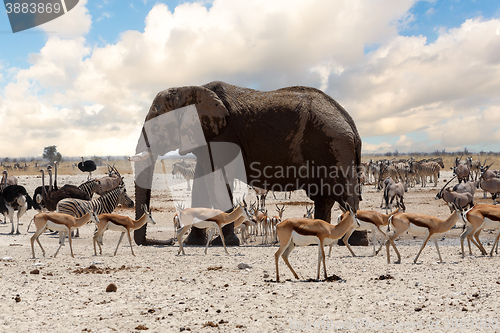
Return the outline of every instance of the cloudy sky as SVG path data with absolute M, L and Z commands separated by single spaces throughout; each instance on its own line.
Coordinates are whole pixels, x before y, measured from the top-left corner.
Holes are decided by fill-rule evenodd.
M 158 91 L 175 86 L 204 84 L 216 80 L 260 90 L 271 90 L 287 86 L 302 85 L 319 88 L 337 100 L 354 118 L 363 141 L 363 152 L 458 150 L 466 147 L 471 151 L 500 151 L 500 3 L 492 0 L 415 1 L 411 0 L 254 0 L 172 1 L 80 0 L 79 4 L 64 16 L 36 28 L 13 34 L 4 10 L 0 15 L 0 157 L 41 156 L 44 146 L 55 145 L 62 156 L 125 155 L 133 154 L 142 123 L 152 100 Z

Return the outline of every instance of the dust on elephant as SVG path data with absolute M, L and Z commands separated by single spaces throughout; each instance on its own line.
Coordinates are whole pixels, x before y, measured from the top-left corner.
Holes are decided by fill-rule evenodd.
M 361 156 L 361 140 L 353 120 L 344 108 L 323 92 L 314 88 L 297 86 L 266 92 L 235 86 L 219 81 L 200 86 L 190 86 L 167 89 L 157 94 L 146 117 L 141 136 L 136 149 L 135 177 L 136 187 L 136 219 L 142 215 L 142 204 L 149 205 L 154 164 L 158 157 L 176 149 L 182 154 L 193 153 L 197 158 L 192 194 L 192 207 L 210 207 L 221 208 L 213 188 L 207 182 L 205 176 L 220 169 L 231 201 L 233 178 L 240 179 L 256 187 L 278 191 L 304 190 L 315 205 L 315 217 L 329 222 L 334 202 L 347 203 L 356 210 L 360 199 L 358 172 Z M 224 171 L 224 164 L 229 163 L 237 154 L 242 157 L 241 173 Z M 146 225 L 134 233 L 135 242 L 145 245 L 156 243 L 146 238 Z M 223 158 L 213 159 L 213 149 L 222 142 L 238 149 L 227 149 Z M 204 233 L 193 229 L 188 243 L 201 245 L 205 241 Z M 223 234 L 234 235 L 231 224 Z

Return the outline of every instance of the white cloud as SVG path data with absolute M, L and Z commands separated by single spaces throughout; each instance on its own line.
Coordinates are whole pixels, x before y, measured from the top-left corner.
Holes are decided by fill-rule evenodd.
M 332 96 L 341 96 L 341 102 L 354 117 L 361 135 L 365 137 L 384 135 L 399 135 L 417 131 L 433 133 L 432 138 L 436 139 L 435 133 L 442 130 L 448 135 L 461 118 L 466 125 L 470 115 L 484 113 L 483 109 L 496 108 L 500 102 L 500 39 L 495 31 L 500 27 L 500 20 L 489 20 L 475 19 L 466 21 L 458 28 L 442 33 L 434 43 L 427 44 L 425 37 L 404 37 L 400 36 L 381 46 L 378 50 L 367 55 L 366 62 L 357 67 L 352 67 L 336 76 L 331 76 L 328 91 Z M 461 144 L 481 143 L 473 133 L 462 134 Z M 459 141 L 450 142 L 444 135 L 439 141 L 443 148 Z
M 71 38 L 83 36 L 87 34 L 91 25 L 91 16 L 86 8 L 87 0 L 80 0 L 78 4 L 71 10 L 62 16 L 39 26 L 39 27 L 50 35 L 54 35 L 61 38 Z

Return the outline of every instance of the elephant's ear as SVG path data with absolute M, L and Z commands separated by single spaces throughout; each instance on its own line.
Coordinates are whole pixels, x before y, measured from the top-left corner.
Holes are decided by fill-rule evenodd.
M 184 87 L 167 89 L 161 92 L 157 95 L 146 118 L 146 122 L 162 114 L 172 111 L 187 107 L 192 105 L 196 106 L 201 125 L 207 141 L 218 135 L 226 125 L 226 117 L 230 115 L 220 98 L 212 91 L 206 88 L 199 86 L 188 86 Z M 183 125 L 181 120 L 178 127 L 182 130 Z
M 227 117 L 229 116 L 229 112 L 224 105 L 221 99 L 212 91 L 203 87 L 195 87 L 196 95 L 197 99 L 196 106 L 204 134 L 207 141 L 211 141 L 215 136 L 219 135 L 226 126 L 227 122 Z

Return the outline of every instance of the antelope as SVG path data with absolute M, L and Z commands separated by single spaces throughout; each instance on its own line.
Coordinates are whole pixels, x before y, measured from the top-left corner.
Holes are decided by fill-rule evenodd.
M 115 169 L 116 171 L 112 173 L 110 172 L 111 175 L 106 176 L 97 180 L 100 182 L 102 189 L 103 192 L 106 193 L 110 191 L 119 186 L 124 186 L 123 177 L 119 174 L 117 170 Z
M 39 240 L 39 237 L 45 230 L 50 229 L 59 232 L 60 245 L 54 255 L 54 259 L 56 257 L 61 247 L 64 243 L 67 234 L 68 235 L 71 253 L 71 256 L 74 258 L 71 233 L 73 229 L 81 227 L 90 221 L 92 221 L 97 224 L 99 220 L 94 211 L 87 211 L 87 213 L 80 218 L 76 218 L 70 215 L 61 213 L 51 212 L 38 213 L 33 219 L 34 223 L 36 227 L 36 231 L 31 238 L 31 245 L 33 257 L 35 259 L 34 242 L 36 240 L 42 250 L 43 256 L 45 256 L 45 252 Z
M 481 175 L 479 178 L 479 184 L 480 186 L 482 179 L 487 180 L 494 179 L 499 177 L 499 173 L 498 170 L 490 170 L 490 167 L 494 164 L 492 164 L 486 167 L 482 166 L 481 169 Z M 483 198 L 486 199 L 487 197 L 487 190 L 483 189 Z M 486 183 L 485 187 L 491 187 L 491 183 Z
M 242 224 L 237 227 L 234 228 L 234 232 L 237 233 L 239 230 L 241 233 L 242 242 L 245 244 L 248 244 L 248 240 L 250 237 L 249 231 L 254 224 L 256 223 L 250 220 L 244 220 Z
M 344 236 L 347 231 L 351 228 L 354 223 L 359 228 L 359 223 L 354 212 L 348 204 L 346 204 L 349 213 L 344 216 L 338 225 L 332 225 L 322 220 L 317 219 L 297 218 L 293 218 L 287 219 L 277 225 L 277 236 L 281 246 L 275 254 L 276 276 L 276 281 L 279 282 L 279 275 L 278 262 L 280 255 L 297 280 L 299 277 L 290 264 L 288 260 L 288 256 L 293 250 L 296 245 L 303 246 L 318 243 L 318 261 L 317 278 L 319 281 L 321 262 L 323 260 L 324 274 L 325 278 L 327 277 L 324 248 L 324 245 L 330 245 L 336 240 Z
M 389 209 L 391 209 L 394 199 L 397 198 L 398 207 L 399 206 L 401 206 L 405 211 L 404 200 L 403 202 L 404 193 L 408 190 L 407 185 L 408 184 L 403 184 L 401 180 L 400 182 L 392 184 L 390 184 L 385 188 L 384 193 L 384 197 L 386 205 L 385 210 L 386 208 L 386 215 Z
M 360 225 L 360 227 L 356 228 L 351 228 L 346 234 L 343 239 L 344 244 L 348 244 L 348 241 L 350 237 L 355 230 L 360 231 L 365 231 L 370 230 L 372 235 L 373 252 L 373 256 L 376 256 L 380 251 L 385 242 L 387 235 L 384 231 L 382 231 L 381 227 L 388 226 L 389 220 L 392 216 L 400 212 L 405 210 L 399 207 L 397 209 L 389 214 L 383 214 L 375 211 L 357 210 L 356 215 Z M 382 234 L 383 238 L 382 242 L 378 250 L 375 250 L 376 236 L 376 231 Z M 328 255 L 330 258 L 333 245 L 330 245 L 329 253 Z M 337 220 L 340 221 L 342 220 L 344 214 L 338 216 Z M 351 253 L 355 256 L 352 251 L 351 249 Z
M 261 209 L 261 210 L 265 208 L 265 200 L 269 190 L 263 189 L 255 186 L 251 186 L 251 188 L 255 191 L 257 200 L 257 209 Z M 259 204 L 259 197 L 260 199 L 260 207 Z
M 282 220 L 282 216 L 284 212 L 285 208 L 285 207 L 284 203 L 281 208 L 276 204 L 276 211 L 278 212 L 278 216 L 273 216 L 271 219 L 271 224 L 273 232 L 274 240 L 275 243 L 277 241 L 276 228 L 277 224 L 281 222 Z
M 313 219 L 314 209 L 314 205 L 313 207 L 312 205 L 310 209 L 308 205 L 306 205 L 306 212 L 303 216 L 304 218 Z
M 453 191 L 457 192 L 458 193 L 465 193 L 465 192 L 469 193 L 474 197 L 476 189 L 479 188 L 480 181 L 478 180 L 470 180 L 470 181 L 458 184 L 453 187 Z
M 482 167 L 481 163 L 479 153 L 478 156 L 478 160 L 472 160 L 472 156 L 468 158 L 469 164 L 470 172 L 474 174 L 474 180 L 478 180 L 477 179 L 480 173 L 481 165 Z M 486 159 L 485 160 L 486 162 Z
M 180 203 L 176 205 L 177 213 L 174 215 L 173 220 L 175 234 L 180 228 L 180 226 L 179 215 L 180 211 L 184 210 L 185 208 L 184 204 L 182 203 Z
M 272 231 L 271 219 L 268 215 L 268 211 L 266 209 L 265 211 L 261 211 L 261 213 L 256 216 L 258 222 L 261 226 L 262 230 L 262 236 L 263 236 L 262 240 L 262 244 L 267 244 L 268 240 L 268 235 L 273 232 Z
M 219 229 L 220 234 L 226 254 L 229 254 L 226 247 L 222 227 L 227 224 L 235 222 L 234 226 L 237 227 L 246 219 L 250 219 L 246 210 L 240 203 L 230 213 L 226 213 L 218 209 L 202 208 L 204 207 L 194 208 L 187 208 L 179 213 L 179 219 L 181 228 L 177 231 L 177 237 L 179 244 L 178 256 L 181 252 L 185 255 L 182 242 L 182 236 L 194 226 L 203 229 L 209 228 L 210 232 L 205 249 L 205 254 L 207 254 L 208 245 L 216 228 Z
M 495 200 L 499 197 L 500 193 L 500 178 L 491 178 L 489 179 L 481 179 L 480 183 L 480 187 L 484 190 L 491 193 L 493 201 L 495 204 Z
M 251 242 L 250 234 L 251 235 L 251 230 L 255 230 L 256 224 L 253 220 L 254 219 L 245 219 L 242 224 L 238 227 L 235 227 L 235 232 L 239 230 L 241 231 L 243 244 L 244 243 L 248 243 L 247 239 L 249 239 L 249 237 Z M 249 212 L 248 207 L 243 197 L 243 206 L 248 212 L 248 216 L 252 218 L 255 207 L 255 204 L 251 204 L 250 209 L 253 212 Z
M 383 207 L 383 205 L 385 197 L 386 188 L 390 186 L 390 185 L 394 185 L 395 183 L 394 179 L 391 177 L 386 177 L 383 182 L 384 196 L 383 195 L 380 207 L 381 208 Z
M 467 227 L 460 236 L 462 255 L 462 259 L 465 255 L 464 246 L 464 240 L 467 236 L 470 256 L 472 252 L 470 244 L 471 241 L 477 246 L 483 255 L 487 254 L 479 238 L 479 235 L 482 229 L 500 229 L 500 207 L 494 205 L 478 204 L 464 213 L 462 213 L 462 218 Z M 499 237 L 497 236 L 490 253 L 491 256 Z
M 465 182 L 469 180 L 470 170 L 470 168 L 466 161 L 461 161 L 461 156 L 460 158 L 456 157 L 455 160 L 455 165 L 454 167 L 450 167 L 450 169 L 452 169 L 454 173 L 457 177 L 460 184 L 463 180 Z
M 435 198 L 436 200 L 443 199 L 446 203 L 450 204 L 456 202 L 460 208 L 464 208 L 468 206 L 471 208 L 474 206 L 474 198 L 472 194 L 468 192 L 463 192 L 461 193 L 453 191 L 449 188 L 445 189 L 448 184 L 457 177 L 455 176 L 450 179 L 436 195 Z M 453 208 L 449 206 L 452 213 Z M 466 183 L 465 182 L 464 187 Z
M 386 242 L 387 260 L 390 264 L 390 252 L 389 246 L 392 245 L 398 257 L 398 261 L 395 263 L 401 263 L 401 256 L 395 245 L 394 240 L 399 237 L 402 233 L 407 232 L 416 235 L 425 235 L 426 237 L 414 261 L 416 263 L 420 255 L 428 240 L 432 238 L 437 250 L 440 262 L 442 262 L 442 258 L 438 247 L 437 238 L 440 237 L 454 226 L 460 217 L 459 212 L 462 210 L 454 203 L 452 203 L 454 210 L 452 214 L 447 219 L 443 220 L 433 216 L 424 215 L 422 214 L 401 212 L 394 215 L 389 219 L 389 223 L 394 227 L 395 231 L 393 235 L 389 237 L 388 241 Z
M 132 246 L 130 234 L 130 230 L 136 230 L 140 228 L 145 224 L 149 222 L 156 224 L 156 222 L 153 218 L 151 212 L 146 205 L 142 205 L 143 214 L 138 220 L 134 220 L 126 216 L 115 214 L 100 214 L 98 217 L 99 221 L 96 225 L 97 229 L 93 237 L 94 255 L 97 255 L 96 248 L 96 243 L 98 244 L 101 256 L 102 254 L 103 236 L 104 232 L 108 230 L 121 232 L 121 234 L 116 248 L 114 254 L 116 256 L 117 251 L 125 233 L 127 233 L 128 238 L 131 249 L 132 255 L 135 256 Z
M 252 215 L 252 220 L 255 221 L 256 226 L 255 235 L 258 236 L 260 231 L 260 235 L 263 236 L 264 234 L 264 232 L 262 224 L 262 220 L 264 217 L 264 212 L 261 211 L 257 209 L 255 209 L 253 214 Z

